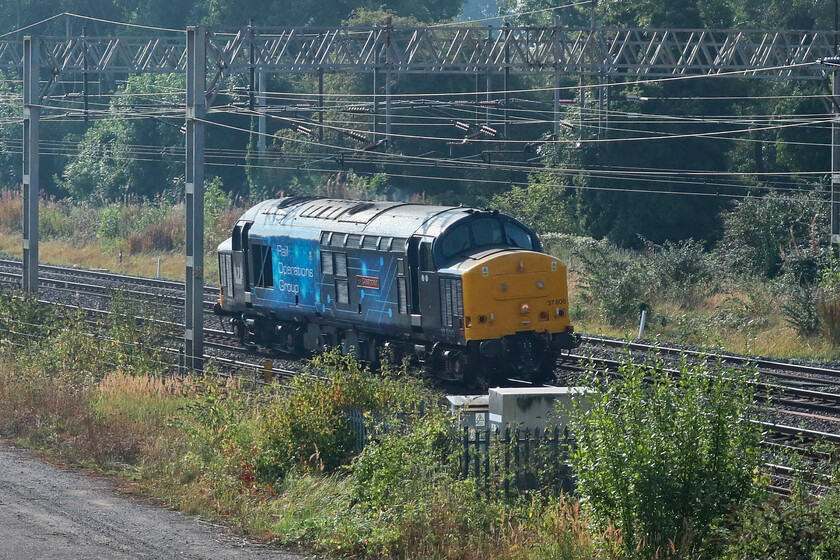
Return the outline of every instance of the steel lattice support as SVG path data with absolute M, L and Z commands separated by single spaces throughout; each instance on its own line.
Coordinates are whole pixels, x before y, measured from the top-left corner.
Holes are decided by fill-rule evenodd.
M 214 75 L 207 90 L 215 91 L 223 74 L 246 72 L 255 65 L 258 70 L 301 73 L 354 73 L 388 69 L 394 72 L 443 73 L 551 73 L 558 71 L 567 75 L 629 75 L 639 77 L 722 74 L 729 72 L 757 72 L 765 76 L 801 79 L 821 79 L 816 73 L 803 65 L 833 54 L 834 34 L 830 31 L 680 30 L 656 29 L 581 29 L 552 27 L 385 27 L 355 28 L 243 28 L 235 36 L 207 31 L 207 56 Z M 187 58 L 182 39 L 175 37 L 42 37 L 43 61 L 56 74 L 82 73 L 86 64 L 88 73 L 186 72 Z M 0 41 L 0 68 L 20 68 L 19 42 Z
M 207 112 L 206 91 L 206 29 L 200 26 L 187 28 L 186 148 L 186 258 L 185 333 L 186 369 L 200 371 L 203 367 L 204 346 L 203 339 L 204 239 L 204 172 L 205 120 Z

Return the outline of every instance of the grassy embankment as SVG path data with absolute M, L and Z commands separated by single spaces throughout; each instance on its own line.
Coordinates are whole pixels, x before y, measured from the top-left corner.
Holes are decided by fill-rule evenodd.
M 259 540 L 301 546 L 342 557 L 365 558 L 556 558 L 581 559 L 616 558 L 620 542 L 612 529 L 596 530 L 573 498 L 524 494 L 509 500 L 486 497 L 473 481 L 458 476 L 458 441 L 450 422 L 421 381 L 396 370 L 373 374 L 338 356 L 328 355 L 313 366 L 330 381 L 318 382 L 302 377 L 292 383 L 293 391 L 273 385 L 258 391 L 238 382 L 208 378 L 163 376 L 168 370 L 156 348 L 156 333 L 134 324 L 130 313 L 99 326 L 109 337 L 104 342 L 85 335 L 87 329 L 78 317 L 58 317 L 49 309 L 8 297 L 1 300 L 0 373 L 0 435 L 45 451 L 67 462 L 129 478 L 135 491 L 161 500 L 170 507 L 220 520 Z M 370 421 L 387 422 L 392 428 L 359 456 L 353 451 L 355 440 L 343 414 L 347 406 L 362 407 Z M 425 413 L 401 419 L 392 414 L 398 403 L 429 401 Z

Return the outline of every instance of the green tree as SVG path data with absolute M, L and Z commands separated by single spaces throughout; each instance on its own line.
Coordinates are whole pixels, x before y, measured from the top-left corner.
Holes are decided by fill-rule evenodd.
M 725 262 L 730 270 L 750 274 L 757 274 L 770 278 L 777 276 L 782 270 L 785 254 L 795 256 L 800 248 L 807 249 L 817 242 L 819 250 L 819 233 L 828 230 L 827 216 L 824 210 L 824 196 L 815 190 L 811 192 L 773 192 L 763 197 L 742 199 L 734 203 L 733 207 L 722 215 L 726 233 L 715 249 L 716 255 Z M 820 262 L 815 262 L 808 268 L 813 268 L 812 279 L 821 267 Z M 809 251 L 809 258 L 820 258 L 820 251 Z M 798 270 L 802 268 L 803 263 L 799 263 Z
M 131 77 L 120 93 L 111 103 L 108 117 L 96 121 L 81 138 L 78 154 L 72 158 L 62 172 L 59 182 L 74 198 L 112 200 L 128 195 L 151 198 L 169 189 L 184 172 L 183 165 L 175 156 L 177 148 L 183 145 L 183 136 L 178 132 L 183 123 L 182 117 L 167 118 L 155 116 L 175 107 L 181 102 L 184 77 L 179 75 L 160 75 L 144 74 Z
M 244 25 L 252 20 L 263 26 L 268 25 L 291 26 L 332 26 L 339 25 L 357 11 L 374 10 L 386 10 L 404 17 L 411 17 L 425 23 L 447 20 L 458 15 L 464 0 L 426 0 L 420 1 L 396 0 L 385 4 L 368 0 L 258 0 L 244 4 L 227 0 L 210 0 L 205 7 L 204 22 L 213 25 Z
M 551 181 L 557 180 L 547 173 L 531 178 L 536 181 L 542 180 L 547 182 L 535 182 L 525 188 L 514 186 L 511 190 L 495 195 L 490 199 L 489 206 L 509 214 L 523 222 L 540 234 L 549 233 L 573 233 L 577 231 L 573 216 L 569 210 L 568 198 L 564 195 L 562 186 Z

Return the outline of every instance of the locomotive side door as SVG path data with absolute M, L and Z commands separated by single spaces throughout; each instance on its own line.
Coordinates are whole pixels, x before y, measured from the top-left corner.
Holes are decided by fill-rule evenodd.
M 424 324 L 429 326 L 434 315 L 434 298 L 430 297 L 431 278 L 434 274 L 434 267 L 431 241 L 419 236 L 413 236 L 409 239 L 408 250 L 408 256 L 410 284 L 410 304 L 411 322 L 413 330 L 421 330 Z
M 248 240 L 249 232 L 253 222 L 241 221 L 235 226 L 232 237 L 232 246 L 234 289 L 235 293 L 243 293 L 245 296 L 245 302 L 250 305 L 251 298 L 248 264 Z

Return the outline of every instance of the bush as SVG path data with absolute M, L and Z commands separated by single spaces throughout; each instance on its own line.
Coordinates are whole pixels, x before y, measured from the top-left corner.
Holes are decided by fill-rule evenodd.
M 391 414 L 407 403 L 415 403 L 429 400 L 417 379 L 398 376 L 386 367 L 380 372 L 372 372 L 355 360 L 332 351 L 317 357 L 313 360 L 315 371 L 327 378 L 322 381 L 309 376 L 298 376 L 291 382 L 293 390 L 287 394 L 277 395 L 264 412 L 260 427 L 260 454 L 257 464 L 257 476 L 268 483 L 281 479 L 293 467 L 330 472 L 347 463 L 356 449 L 358 440 L 348 415 L 350 409 L 360 410 L 370 419 Z
M 830 260 L 821 273 L 817 282 L 788 283 L 786 288 L 790 291 L 786 302 L 781 306 L 785 319 L 791 327 L 795 329 L 800 336 L 810 336 L 819 332 L 826 341 L 835 346 L 840 345 L 840 269 L 834 261 Z
M 375 510 L 386 508 L 397 508 L 418 494 L 422 488 L 433 483 L 437 477 L 446 476 L 455 479 L 459 475 L 458 434 L 452 421 L 438 411 L 430 411 L 416 425 L 394 426 L 368 445 L 353 464 L 353 473 L 356 481 L 354 496 L 358 501 Z
M 646 243 L 646 251 L 649 256 L 647 261 L 651 276 L 660 295 L 676 300 L 683 309 L 697 305 L 714 289 L 715 275 L 711 257 L 705 250 L 702 242 L 689 239 L 675 243 L 667 241 L 661 245 Z
M 33 297 L 15 292 L 9 289 L 3 289 L 0 293 L 0 348 L 16 351 L 20 349 L 36 346 L 49 335 L 52 325 L 57 319 L 54 308 L 41 304 Z
M 813 286 L 797 286 L 792 289 L 786 302 L 782 304 L 781 308 L 786 322 L 796 331 L 799 336 L 810 336 L 818 332 L 820 325 L 820 313 L 818 309 L 818 290 Z
M 638 255 L 620 251 L 606 241 L 597 242 L 593 241 L 586 246 L 577 248 L 575 258 L 580 262 L 582 270 L 581 298 L 586 302 L 598 307 L 607 322 L 625 325 L 637 321 L 641 310 L 650 308 L 650 291 L 653 281 L 650 270 Z
M 354 540 L 365 542 L 365 549 L 400 557 L 410 552 L 415 557 L 437 557 L 441 550 L 457 550 L 465 545 L 471 531 L 489 528 L 493 516 L 487 514 L 492 508 L 482 502 L 473 481 L 459 480 L 458 436 L 450 419 L 435 411 L 401 428 L 394 426 L 367 446 L 352 465 L 354 518 L 368 520 Z
M 173 216 L 149 225 L 144 231 L 130 235 L 127 239 L 128 254 L 136 254 L 157 251 L 170 251 L 183 245 L 186 236 L 184 220 Z
M 760 431 L 753 423 L 753 390 L 745 373 L 717 366 L 709 368 L 703 363 L 681 363 L 678 377 L 661 373 L 661 364 L 637 365 L 628 360 L 622 364 L 616 377 L 607 381 L 593 374 L 593 392 L 589 394 L 589 410 L 579 404 L 572 413 L 572 430 L 579 446 L 571 457 L 583 502 L 603 528 L 612 523 L 623 532 L 627 555 L 649 558 L 668 555 L 668 550 L 689 551 L 707 534 L 714 522 L 750 496 L 755 489 L 753 476 L 760 463 Z
M 816 474 L 802 457 L 794 460 L 797 473 L 794 478 L 789 499 L 774 498 L 747 503 L 720 533 L 726 543 L 725 549 L 720 556 L 721 560 L 737 560 L 753 558 L 765 560 L 834 560 L 840 557 L 840 492 L 837 488 L 836 472 L 830 487 L 823 495 L 812 495 L 813 487 L 805 481 Z M 836 460 L 836 449 L 828 449 L 825 453 Z M 826 478 L 819 477 L 823 483 Z
M 819 194 L 814 192 L 796 193 L 771 193 L 761 198 L 746 198 L 736 203 L 733 209 L 724 214 L 725 234 L 714 253 L 726 263 L 728 269 L 741 273 L 762 275 L 772 279 L 781 272 L 786 248 L 795 247 L 811 247 L 815 238 L 815 232 L 828 230 L 827 216 L 823 213 L 824 203 Z
M 103 208 L 101 212 L 100 223 L 98 235 L 101 239 L 110 240 L 127 237 L 131 231 L 135 221 L 128 215 L 128 207 L 116 204 L 112 204 Z
M 39 235 L 43 238 L 67 238 L 72 236 L 75 231 L 75 226 L 66 211 L 65 204 L 47 203 L 39 210 Z

